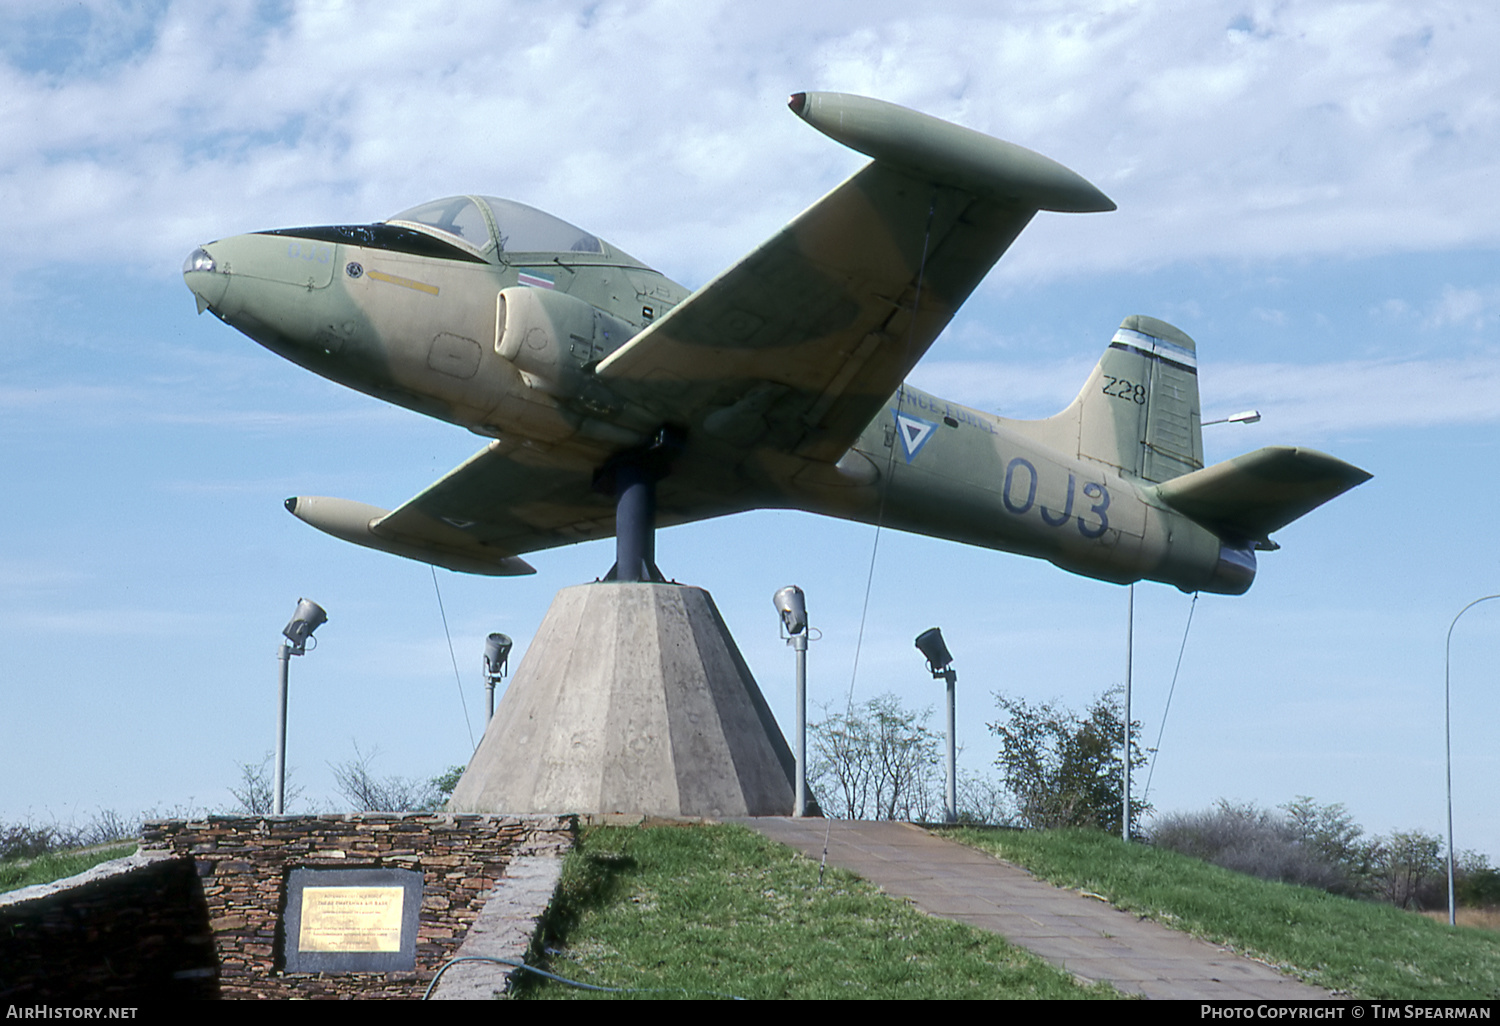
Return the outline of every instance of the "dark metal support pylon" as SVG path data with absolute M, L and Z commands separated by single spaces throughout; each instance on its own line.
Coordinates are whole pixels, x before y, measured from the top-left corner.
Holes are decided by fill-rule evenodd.
M 655 563 L 656 484 L 669 472 L 671 463 L 681 450 L 684 440 L 680 432 L 670 427 L 662 427 L 644 448 L 619 454 L 607 462 L 596 475 L 595 487 L 614 495 L 616 502 L 616 562 L 603 579 L 624 582 L 666 582 L 665 578 Z

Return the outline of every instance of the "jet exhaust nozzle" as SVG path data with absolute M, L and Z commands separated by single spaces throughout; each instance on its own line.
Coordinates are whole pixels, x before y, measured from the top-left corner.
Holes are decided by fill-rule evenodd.
M 1218 560 L 1209 583 L 1203 590 L 1214 594 L 1240 595 L 1247 592 L 1255 579 L 1257 563 L 1253 548 L 1223 543 L 1220 549 Z

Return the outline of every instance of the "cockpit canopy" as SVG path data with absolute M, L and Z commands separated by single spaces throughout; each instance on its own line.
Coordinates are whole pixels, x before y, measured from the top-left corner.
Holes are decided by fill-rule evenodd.
M 598 238 L 552 215 L 517 202 L 491 196 L 455 196 L 428 202 L 396 214 L 384 223 L 418 228 L 450 242 L 456 240 L 463 247 L 492 261 L 497 253 L 570 252 L 584 254 L 604 254 L 604 246 Z

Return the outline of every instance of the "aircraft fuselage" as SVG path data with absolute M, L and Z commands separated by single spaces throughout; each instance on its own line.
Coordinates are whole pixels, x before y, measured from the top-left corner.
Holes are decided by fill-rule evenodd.
M 248 234 L 209 244 L 184 273 L 201 306 L 284 358 L 349 387 L 589 472 L 618 452 L 640 445 L 664 422 L 659 402 L 641 401 L 628 386 L 602 381 L 592 373 L 601 360 L 689 295 L 689 291 L 610 246 L 583 257 L 571 252 L 511 254 L 487 261 L 459 250 L 434 256 L 356 242 L 379 225 Z M 1025 422 L 1011 421 L 902 386 L 837 465 L 758 447 L 755 403 L 730 403 L 718 420 L 676 425 L 701 442 L 662 484 L 660 519 L 667 524 L 755 508 L 794 508 L 1042 558 L 1071 571 L 1108 581 L 1159 580 L 1185 589 L 1243 593 L 1254 578 L 1254 558 L 1247 545 L 1225 540 L 1165 506 L 1109 467 L 1054 450 L 1024 434 Z

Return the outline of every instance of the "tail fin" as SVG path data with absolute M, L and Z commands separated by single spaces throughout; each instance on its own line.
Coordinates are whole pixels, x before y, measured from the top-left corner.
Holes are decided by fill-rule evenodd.
M 1076 456 L 1111 466 L 1127 477 L 1157 483 L 1203 468 L 1203 457 L 1195 343 L 1189 336 L 1168 323 L 1142 315 L 1129 316 L 1123 322 L 1075 401 L 1059 415 L 1038 423 L 1052 442 L 1071 451 L 1076 441 Z

